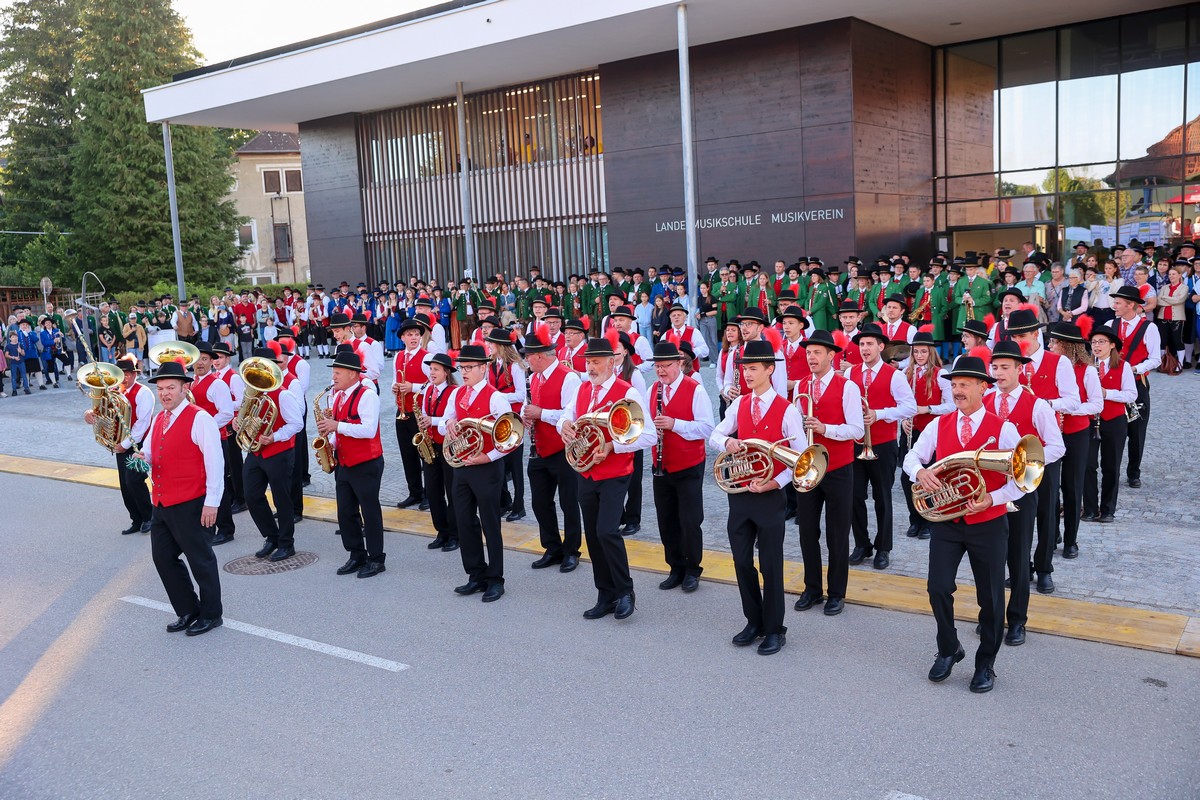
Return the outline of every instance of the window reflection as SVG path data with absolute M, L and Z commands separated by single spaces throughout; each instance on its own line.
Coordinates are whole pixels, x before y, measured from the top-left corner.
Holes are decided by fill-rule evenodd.
M 1056 130 L 1056 35 L 1054 31 L 1041 31 L 1001 40 L 1000 120 L 1002 125 L 1000 165 L 1003 170 L 1016 170 L 1050 166 L 1056 163 L 1055 138 L 1050 132 Z

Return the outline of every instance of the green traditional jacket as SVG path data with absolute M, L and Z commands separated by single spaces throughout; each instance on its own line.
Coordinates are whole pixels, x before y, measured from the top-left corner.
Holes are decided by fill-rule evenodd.
M 833 286 L 823 280 L 818 283 L 809 287 L 808 295 L 804 307 L 806 311 L 812 318 L 817 329 L 832 331 L 836 326 L 837 301 Z
M 719 308 L 723 305 L 725 310 L 724 315 L 718 314 L 718 321 L 721 326 L 741 314 L 744 308 L 744 300 L 743 285 L 740 280 L 735 282 L 718 283 L 714 296 Z
M 452 299 L 452 307 L 455 318 L 459 323 L 465 323 L 468 319 L 467 307 L 468 305 L 468 297 L 467 293 L 460 293 Z
M 891 294 L 891 286 L 890 281 L 886 283 L 882 282 L 873 283 L 871 287 L 868 291 L 868 305 L 870 312 L 870 319 L 875 320 L 879 320 L 882 316 L 882 308 L 887 296 Z

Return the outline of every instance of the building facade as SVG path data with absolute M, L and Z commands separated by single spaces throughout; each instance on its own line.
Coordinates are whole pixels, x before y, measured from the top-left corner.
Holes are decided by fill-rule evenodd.
M 296 134 L 264 130 L 237 150 L 234 168 L 235 182 L 231 194 L 239 215 L 245 218 L 237 233 L 239 244 L 244 251 L 238 267 L 243 280 L 258 284 L 307 282 L 310 277 L 309 253 L 300 144 Z

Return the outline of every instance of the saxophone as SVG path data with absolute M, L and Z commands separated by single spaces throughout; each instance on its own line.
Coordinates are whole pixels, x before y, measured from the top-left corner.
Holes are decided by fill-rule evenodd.
M 312 447 L 320 467 L 326 473 L 332 473 L 337 465 L 336 453 L 332 444 L 325 436 L 319 435 L 312 440 Z M 313 411 L 314 420 L 318 425 L 322 420 L 330 417 L 331 412 L 322 409 L 321 400 L 332 390 L 332 385 L 320 392 L 314 400 Z
M 925 311 L 929 309 L 930 301 L 930 295 L 927 291 L 921 301 L 908 316 L 908 320 L 910 324 L 914 324 L 923 318 Z
M 412 438 L 411 442 L 416 449 L 419 456 L 427 465 L 432 465 L 435 459 L 436 454 L 433 440 L 420 426 L 421 419 L 425 416 L 418 405 L 415 409 L 418 421 L 418 431 Z M 432 387 L 431 391 L 436 392 L 438 388 Z

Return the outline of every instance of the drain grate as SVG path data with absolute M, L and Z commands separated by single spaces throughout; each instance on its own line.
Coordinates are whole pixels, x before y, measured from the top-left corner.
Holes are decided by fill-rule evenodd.
M 299 551 L 294 556 L 278 562 L 272 562 L 268 559 L 260 559 L 252 555 L 235 559 L 225 564 L 223 569 L 230 574 L 252 576 L 276 574 L 295 570 L 317 563 L 318 557 L 315 553 Z

